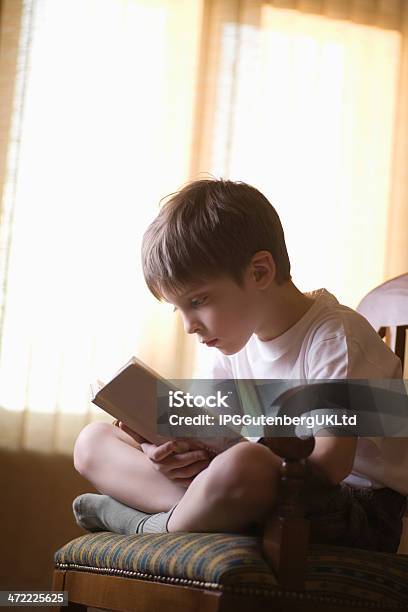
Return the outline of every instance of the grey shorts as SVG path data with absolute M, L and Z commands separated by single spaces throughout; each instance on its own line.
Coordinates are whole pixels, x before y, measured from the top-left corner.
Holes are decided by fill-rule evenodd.
M 389 488 L 372 489 L 366 488 L 354 488 L 344 482 L 335 487 L 317 492 L 304 493 L 303 500 L 305 515 L 310 521 L 312 543 L 337 545 L 386 552 L 396 552 L 401 538 L 403 524 L 402 520 L 407 508 L 407 497 Z

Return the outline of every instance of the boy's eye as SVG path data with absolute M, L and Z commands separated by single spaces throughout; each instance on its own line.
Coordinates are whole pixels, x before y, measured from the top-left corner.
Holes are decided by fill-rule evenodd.
M 194 308 L 199 306 L 203 304 L 207 298 L 207 296 L 203 296 L 203 297 L 191 299 L 191 306 Z

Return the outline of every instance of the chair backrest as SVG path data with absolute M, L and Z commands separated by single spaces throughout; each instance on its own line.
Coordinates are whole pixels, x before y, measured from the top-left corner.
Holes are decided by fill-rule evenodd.
M 404 372 L 407 365 L 405 362 L 406 348 L 406 338 L 408 326 L 408 272 L 385 282 L 372 290 L 364 297 L 357 307 L 357 311 L 365 317 L 396 354 L 400 357 Z

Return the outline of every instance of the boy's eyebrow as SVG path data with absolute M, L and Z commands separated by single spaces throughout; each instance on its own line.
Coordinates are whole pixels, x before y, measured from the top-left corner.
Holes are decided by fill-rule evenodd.
M 203 293 L 207 293 L 209 290 L 209 285 L 205 285 L 207 286 L 202 286 L 198 288 L 198 287 L 178 296 L 180 300 L 181 299 L 188 299 L 188 298 L 193 296 L 197 296 Z M 178 309 L 177 307 L 173 305 L 173 312 L 177 311 Z M 172 303 L 168 301 L 168 300 L 164 298 L 164 301 L 170 304 Z
M 201 286 L 191 290 L 180 296 L 184 299 L 185 299 L 194 295 L 200 294 L 208 291 L 209 289 L 209 285 L 204 285 L 206 286 Z

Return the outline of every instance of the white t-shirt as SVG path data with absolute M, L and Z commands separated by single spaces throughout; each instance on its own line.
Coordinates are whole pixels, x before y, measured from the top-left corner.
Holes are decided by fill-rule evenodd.
M 316 300 L 300 320 L 280 336 L 270 341 L 261 341 L 254 333 L 244 348 L 235 354 L 227 356 L 212 347 L 213 357 L 209 364 L 198 372 L 198 377 L 222 379 L 226 378 L 243 379 L 385 379 L 402 378 L 401 361 L 384 343 L 365 318 L 351 309 L 340 304 L 334 296 L 323 288 L 304 295 Z M 359 438 L 352 473 L 344 480 L 352 486 L 371 487 L 376 488 L 387 486 L 408 495 L 408 438 Z

